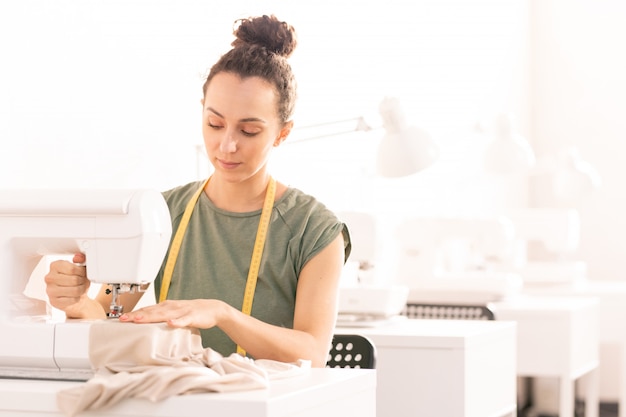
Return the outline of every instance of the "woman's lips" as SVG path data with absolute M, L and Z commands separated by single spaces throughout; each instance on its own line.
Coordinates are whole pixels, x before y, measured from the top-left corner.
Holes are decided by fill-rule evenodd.
M 219 164 L 225 169 L 233 169 L 239 166 L 241 164 L 237 162 L 232 162 L 219 159 L 218 160 Z

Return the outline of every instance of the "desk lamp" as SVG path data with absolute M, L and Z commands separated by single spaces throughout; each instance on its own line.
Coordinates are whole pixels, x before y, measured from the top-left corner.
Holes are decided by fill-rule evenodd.
M 397 98 L 385 98 L 380 104 L 379 109 L 383 122 L 383 126 L 386 132 L 378 148 L 377 161 L 377 172 L 384 177 L 404 177 L 423 170 L 433 164 L 439 158 L 439 149 L 432 141 L 428 132 L 422 129 L 407 124 L 404 114 Z
M 526 139 L 514 129 L 513 119 L 511 115 L 507 114 L 500 114 L 496 120 L 495 137 L 487 149 L 484 162 L 485 168 L 488 172 L 499 174 L 526 173 L 535 165 L 535 155 L 530 145 Z
M 394 178 L 408 176 L 421 171 L 432 165 L 439 158 L 439 149 L 433 142 L 429 133 L 424 130 L 408 124 L 397 98 L 385 98 L 380 103 L 379 110 L 383 123 L 382 128 L 386 129 L 377 151 L 377 172 L 381 177 Z M 366 132 L 381 127 L 371 128 L 362 116 L 355 118 L 321 123 L 294 128 L 294 130 L 317 129 L 323 129 L 323 133 L 284 143 L 289 144 L 358 132 Z M 329 126 L 337 126 L 336 130 L 328 127 Z M 352 127 L 345 127 L 351 123 Z
M 558 152 L 556 166 L 553 175 L 553 187 L 556 199 L 564 203 L 575 205 L 601 186 L 602 182 L 601 176 L 591 164 L 583 159 L 577 147 L 568 147 Z

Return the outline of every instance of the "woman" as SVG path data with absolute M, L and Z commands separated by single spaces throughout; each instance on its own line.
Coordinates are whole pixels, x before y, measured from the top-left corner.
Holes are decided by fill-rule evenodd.
M 258 359 L 263 358 L 285 362 L 306 359 L 319 368 L 325 364 L 335 322 L 338 285 L 342 267 L 351 249 L 347 228 L 328 210 L 311 196 L 273 180 L 267 169 L 270 152 L 287 138 L 293 125 L 291 118 L 295 102 L 295 80 L 287 60 L 296 46 L 295 30 L 272 15 L 239 20 L 234 33 L 236 37 L 231 49 L 212 68 L 203 86 L 202 113 L 202 129 L 206 150 L 214 171 L 209 181 L 187 184 L 164 193 L 172 218 L 174 235 L 180 227 L 183 235 L 178 254 L 172 243 L 155 284 L 155 295 L 165 301 L 132 312 L 142 293 L 123 294 L 121 300 L 126 312 L 118 319 L 122 322 L 146 323 L 165 322 L 174 327 L 192 327 L 200 329 L 204 346 L 228 355 L 237 350 Z M 46 278 L 48 296 L 52 305 L 63 310 L 69 318 L 102 318 L 109 307 L 110 297 L 104 287 L 95 299 L 87 298 L 88 271 L 76 264 L 84 262 L 84 255 L 76 254 L 73 263 L 58 261 L 53 263 Z M 255 259 L 259 260 L 256 287 L 252 292 L 253 301 L 245 297 L 248 271 L 255 268 Z M 269 223 L 263 229 L 262 216 L 266 200 Z M 257 238 L 265 244 L 262 252 L 253 252 Z M 190 216 L 186 228 L 183 219 L 186 210 Z M 251 306 L 250 314 L 240 311 Z

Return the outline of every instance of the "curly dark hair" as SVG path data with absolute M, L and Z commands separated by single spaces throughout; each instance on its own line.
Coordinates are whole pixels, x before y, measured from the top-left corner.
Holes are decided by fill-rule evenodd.
M 274 86 L 278 95 L 278 115 L 283 123 L 287 122 L 293 114 L 296 98 L 296 81 L 287 59 L 293 52 L 297 45 L 295 29 L 285 22 L 281 22 L 273 15 L 236 20 L 234 34 L 236 38 L 232 43 L 233 48 L 225 54 L 213 65 L 203 86 L 203 94 L 206 94 L 207 87 L 214 76 L 221 72 L 236 74 L 243 79 L 250 77 L 260 77 Z

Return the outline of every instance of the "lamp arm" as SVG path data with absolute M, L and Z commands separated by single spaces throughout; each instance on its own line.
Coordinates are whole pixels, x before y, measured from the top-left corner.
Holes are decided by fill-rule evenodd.
M 365 121 L 364 117 L 361 116 L 352 118 L 334 121 L 324 122 L 308 125 L 294 127 L 294 131 L 317 129 L 335 125 L 345 125 L 351 122 L 357 122 L 353 127 L 348 127 L 338 130 L 324 130 L 322 133 L 302 138 L 298 138 L 287 143 L 295 143 L 319 139 L 329 137 L 347 134 L 355 132 L 363 132 L 373 130 Z

